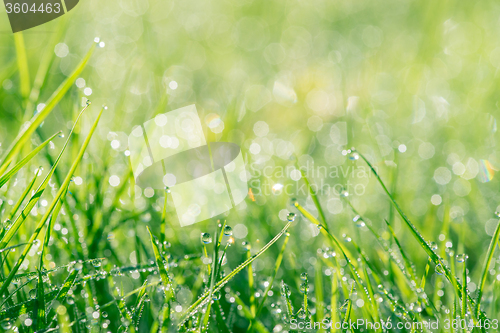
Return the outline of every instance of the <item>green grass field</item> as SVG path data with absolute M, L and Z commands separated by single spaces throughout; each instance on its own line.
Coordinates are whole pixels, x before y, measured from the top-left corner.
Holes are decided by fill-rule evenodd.
M 74 10 L 51 22 L 13 35 L 4 6 L 0 10 L 0 332 L 364 332 L 500 332 L 500 193 L 499 189 L 500 151 L 496 119 L 500 109 L 500 4 L 495 1 L 437 1 L 221 0 L 211 1 L 189 0 L 82 0 Z M 186 227 L 180 226 L 170 189 L 155 190 L 136 186 L 129 157 L 128 136 L 134 128 L 160 114 L 195 103 L 208 142 L 233 142 L 242 148 L 250 191 L 244 201 L 226 213 Z

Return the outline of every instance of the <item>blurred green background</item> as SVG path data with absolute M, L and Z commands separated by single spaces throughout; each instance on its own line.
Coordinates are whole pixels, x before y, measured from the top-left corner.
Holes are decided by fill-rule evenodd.
M 440 248 L 469 254 L 470 292 L 474 292 L 487 248 L 497 222 L 494 216 L 500 201 L 496 172 L 500 167 L 496 118 L 499 114 L 498 91 L 500 60 L 500 4 L 495 1 L 337 1 L 319 0 L 297 1 L 236 1 L 82 0 L 78 7 L 60 19 L 23 32 L 31 81 L 36 75 L 41 56 L 49 51 L 54 59 L 35 106 L 41 110 L 46 99 L 75 68 L 97 36 L 101 42 L 80 78 L 38 131 L 44 139 L 60 129 L 67 134 L 77 113 L 88 98 L 94 104 L 85 115 L 81 127 L 82 137 L 89 129 L 101 104 L 107 107 L 70 191 L 74 194 L 70 201 L 94 257 L 110 257 L 109 247 L 123 265 L 140 263 L 127 243 L 137 235 L 149 245 L 146 224 L 159 233 L 164 194 L 161 190 L 150 197 L 134 186 L 127 187 L 117 206 L 112 206 L 118 187 L 111 176 L 133 185 L 128 176 L 127 137 L 133 128 L 160 113 L 196 103 L 208 141 L 227 141 L 239 144 L 244 152 L 252 193 L 243 205 L 223 216 L 233 228 L 237 251 L 229 253 L 228 270 L 244 259 L 243 240 L 258 249 L 282 229 L 288 212 L 297 212 L 290 203 L 293 197 L 317 217 L 318 211 L 307 191 L 300 191 L 303 181 L 293 168 L 305 169 L 309 180 L 321 187 L 350 186 L 348 200 L 372 227 L 389 240 L 384 218 L 391 222 L 421 277 L 428 257 L 395 214 L 377 182 L 362 160 L 351 161 L 343 150 L 355 147 L 375 165 L 381 176 L 426 240 L 437 242 Z M 2 154 L 31 114 L 26 114 L 25 94 L 21 88 L 15 42 L 3 7 L 0 13 L 0 150 Z M 315 226 L 299 217 L 290 230 L 291 237 L 278 277 L 293 285 L 301 271 L 314 276 L 318 249 L 327 245 Z M 365 227 L 356 228 L 353 212 L 336 190 L 317 194 L 327 217 L 329 228 L 340 239 L 344 233 L 354 239 L 375 262 L 382 261 L 374 239 Z M 200 232 L 214 232 L 215 219 L 180 229 L 170 199 L 165 237 L 172 243 L 172 256 L 201 253 Z M 28 170 L 23 170 L 9 192 L 0 189 L 3 209 L 14 204 L 28 180 Z M 279 247 L 275 246 L 253 264 L 259 281 L 271 273 Z M 112 209 L 113 213 L 104 224 L 103 239 L 94 245 L 92 231 L 100 211 Z M 190 289 L 194 283 L 193 269 L 182 278 L 185 288 Z M 62 265 L 73 259 L 62 251 L 54 265 Z M 59 138 L 49 153 L 55 157 L 64 142 Z M 33 171 L 40 163 L 48 170 L 47 161 L 41 157 L 27 169 Z M 38 205 L 32 219 L 44 212 L 44 205 Z M 443 232 L 443 220 L 450 221 L 449 231 Z M 499 280 L 494 262 L 490 275 Z M 243 294 L 249 293 L 235 283 L 233 288 Z M 132 278 L 125 289 L 139 286 Z M 70 158 L 66 157 L 62 167 L 68 169 Z M 234 327 L 246 327 L 242 319 Z M 32 136 L 33 143 L 40 142 L 37 135 Z M 321 167 L 329 173 L 314 172 Z

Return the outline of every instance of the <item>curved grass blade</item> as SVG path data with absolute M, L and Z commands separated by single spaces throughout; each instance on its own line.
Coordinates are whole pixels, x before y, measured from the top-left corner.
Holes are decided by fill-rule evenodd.
M 38 271 L 37 297 L 35 305 L 36 311 L 35 310 L 36 316 L 36 321 L 35 326 L 37 330 L 39 330 L 45 327 L 45 302 L 44 285 L 42 271 L 41 267 Z
M 321 222 L 324 227 L 324 228 L 328 230 L 328 224 L 327 226 L 325 215 L 323 210 L 319 202 L 319 200 L 316 193 L 309 183 L 309 181 L 305 175 L 305 173 L 300 168 L 302 177 L 303 178 L 305 182 L 315 206 L 318 210 Z
M 57 203 L 61 198 L 63 193 L 65 192 L 77 167 L 81 160 L 101 117 L 104 108 L 102 108 L 83 144 L 66 177 L 55 197 L 42 218 L 37 225 L 34 232 L 30 238 L 26 247 L 20 257 L 3 283 L 0 292 L 1 296 L 8 288 L 13 279 L 31 248 L 34 242 L 37 238 L 41 230 L 54 210 Z
M 31 119 L 28 128 L 22 129 L 14 141 L 7 150 L 7 152 L 0 165 L 0 174 L 4 173 L 8 166 L 19 152 L 22 146 L 24 145 L 31 135 L 41 124 L 63 97 L 86 66 L 96 46 L 95 42 L 85 56 L 73 72 L 57 89 L 48 100 L 44 109 L 38 113 Z
M 476 305 L 476 317 L 480 315 L 480 311 L 481 300 L 483 293 L 485 284 L 488 274 L 490 265 L 492 261 L 493 256 L 496 246 L 497 242 L 499 242 L 500 230 L 500 221 L 499 221 L 496 229 L 489 246 L 486 258 L 485 259 L 483 270 L 480 282 L 478 288 L 477 298 Z
M 151 238 L 151 241 L 156 261 L 160 274 L 161 279 L 164 285 L 164 291 L 166 299 L 165 302 L 167 302 L 174 296 L 172 288 L 170 279 L 164 265 L 164 259 L 160 253 L 160 250 L 158 246 L 159 241 L 157 237 L 153 235 L 153 234 L 148 226 L 147 228 Z
M 269 242 L 259 251 L 251 257 L 246 260 L 225 277 L 218 282 L 215 286 L 213 292 L 217 292 L 227 283 L 238 273 L 260 256 L 282 236 L 288 229 L 293 222 L 288 222 L 282 230 Z M 180 329 L 185 322 L 195 313 L 207 302 L 208 302 L 209 292 L 205 292 L 198 300 L 189 307 L 181 318 L 178 328 Z
M 263 308 L 269 292 L 273 286 L 273 284 L 281 264 L 286 247 L 289 240 L 289 234 L 287 234 L 285 238 L 284 242 L 276 260 L 275 268 L 270 282 L 263 294 L 263 297 L 252 320 L 251 320 L 249 325 L 247 329 L 247 332 L 251 332 L 252 328 L 255 318 L 258 318 Z
M 0 188 L 4 186 L 10 179 L 13 175 L 14 175 L 25 165 L 35 156 L 53 139 L 58 135 L 61 134 L 61 130 L 53 135 L 48 139 L 32 151 L 24 158 L 11 169 L 0 178 Z
M 440 257 L 432 250 L 430 246 L 402 210 L 388 190 L 383 182 L 377 172 L 369 161 L 362 154 L 358 152 L 359 156 L 363 159 L 370 169 L 375 176 L 397 211 L 404 221 L 409 228 L 412 234 L 424 250 L 436 265 L 439 265 L 443 268 L 444 274 L 453 286 L 458 295 L 461 295 L 462 291 L 462 287 L 450 270 L 444 263 Z M 471 297 L 467 295 L 471 304 L 475 304 Z
M 88 104 L 80 113 L 65 143 L 54 164 L 42 183 L 40 184 L 35 193 L 30 199 L 19 216 L 15 220 L 11 225 L 8 230 L 5 234 L 0 242 L 0 250 L 6 247 L 19 228 L 24 222 L 33 208 L 40 198 L 49 182 L 59 163 L 61 158 L 69 143 L 71 136 L 78 121 L 83 113 L 88 107 Z
M 29 192 L 30 192 L 34 185 L 38 177 L 41 173 L 41 167 L 39 167 L 35 172 L 35 174 L 28 186 L 25 190 L 20 197 L 18 201 L 11 211 L 11 212 L 8 217 L 8 220 L 10 220 L 14 217 L 22 203 L 23 203 Z M 2 233 L 2 237 L 3 239 L 3 235 Z

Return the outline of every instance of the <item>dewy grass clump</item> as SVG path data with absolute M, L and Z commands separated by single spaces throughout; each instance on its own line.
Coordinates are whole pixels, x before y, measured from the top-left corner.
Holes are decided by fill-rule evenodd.
M 348 1 L 234 2 L 134 0 L 113 2 L 83 1 L 63 17 L 25 32 L 0 34 L 0 332 L 271 332 L 498 332 L 500 323 L 500 215 L 497 78 L 500 55 L 497 33 L 500 9 L 494 1 L 437 3 Z M 141 187 L 133 168 L 136 156 L 128 136 L 136 131 L 147 144 L 138 155 L 143 167 L 152 164 L 152 139 L 168 152 L 208 145 L 210 162 L 200 157 L 180 165 L 162 159 L 163 183 Z M 209 198 L 199 194 L 213 187 L 213 198 L 227 192 L 231 209 L 202 222 L 180 224 L 178 207 L 193 215 L 210 213 Z M 239 147 L 245 170 L 236 172 L 236 163 L 219 164 L 214 158 L 217 142 Z M 198 183 L 185 198 L 175 188 L 189 181 L 170 172 L 176 168 L 197 179 L 217 172 L 218 177 Z M 200 124 L 186 117 L 166 126 L 165 113 L 195 104 Z M 149 124 L 174 130 L 151 135 Z M 231 184 L 247 181 L 248 193 Z M 210 165 L 210 171 L 203 174 L 202 161 Z

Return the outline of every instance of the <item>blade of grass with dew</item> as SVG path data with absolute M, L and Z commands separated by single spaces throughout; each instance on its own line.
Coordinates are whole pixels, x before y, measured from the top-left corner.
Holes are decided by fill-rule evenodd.
M 499 242 L 500 230 L 500 220 L 497 225 L 496 229 L 489 245 L 488 251 L 485 260 L 481 277 L 478 287 L 477 296 L 476 307 L 475 311 L 478 318 L 481 312 L 481 303 L 485 285 L 489 270 L 497 243 Z
M 302 170 L 300 168 L 302 177 L 304 180 L 308 189 L 312 199 L 315 206 L 318 211 L 322 225 L 328 230 L 328 224 L 327 226 L 325 215 L 315 191 L 314 190 L 311 186 L 309 181 Z
M 352 302 L 351 298 L 353 294 L 354 290 L 354 282 L 351 287 L 351 290 L 349 296 L 348 296 L 346 313 L 343 319 L 342 326 L 342 332 L 346 332 L 345 324 L 349 321 L 350 316 L 352 307 Z
M 9 229 L 5 234 L 0 242 L 0 250 L 7 246 L 10 241 L 27 218 L 29 214 L 44 192 L 61 159 L 61 158 L 67 147 L 72 133 L 75 127 L 76 122 L 65 143 L 52 167 L 42 183 L 40 184 L 35 193 L 30 199 L 19 216 L 15 220 L 12 224 Z M 87 105 L 80 113 L 80 115 L 77 120 L 78 121 L 83 113 L 87 109 Z
M 44 284 L 42 272 L 42 271 L 41 267 L 38 271 L 38 277 L 37 292 L 36 305 L 35 309 L 36 317 L 35 327 L 37 331 L 45 327 L 45 303 Z
M 213 255 L 212 264 L 213 262 L 213 267 L 210 280 L 209 299 L 212 299 L 214 292 L 214 288 L 218 274 L 218 255 L 220 243 L 220 237 L 222 237 L 223 227 L 222 227 L 219 236 L 219 231 L 220 230 L 216 229 Z M 201 326 L 201 332 L 206 332 L 209 327 L 209 322 L 212 302 L 209 301 L 202 321 L 200 322 Z
M 436 265 L 441 265 L 442 268 L 447 279 L 454 285 L 455 289 L 460 296 L 462 290 L 461 286 L 458 282 L 456 278 L 444 264 L 441 259 L 431 248 L 421 235 L 413 224 L 404 213 L 393 197 L 390 193 L 378 174 L 369 161 L 359 152 L 359 156 L 363 159 L 377 179 L 378 181 L 403 220 L 409 228 L 411 232 L 414 237 Z M 471 303 L 475 302 L 468 296 Z
M 274 271 L 271 279 L 269 282 L 269 284 L 264 292 L 263 297 L 252 320 L 251 320 L 249 325 L 247 329 L 247 333 L 252 331 L 252 326 L 255 319 L 256 318 L 258 318 L 260 314 L 263 309 L 268 296 L 269 291 L 271 290 L 274 282 L 279 270 L 284 254 L 290 236 L 287 232 L 284 242 L 276 260 Z
M 238 273 L 259 257 L 269 249 L 282 235 L 286 233 L 292 222 L 288 222 L 282 230 L 269 242 L 259 251 L 250 258 L 246 260 L 232 271 L 226 276 L 218 282 L 215 286 L 214 292 L 218 291 L 227 283 Z M 205 304 L 208 300 L 209 293 L 205 292 L 198 300 L 189 307 L 186 311 L 181 318 L 178 328 L 180 329 L 185 322 Z
M 135 330 L 139 330 L 138 325 L 144 308 L 146 296 L 147 296 L 146 291 L 146 287 L 147 283 L 146 280 L 143 284 L 142 288 L 139 293 L 137 297 L 136 303 L 135 303 L 133 312 L 132 317 L 133 321 L 132 325 L 137 329 Z
M 163 289 L 165 294 L 165 298 L 163 304 L 162 316 L 161 327 L 161 332 L 167 331 L 170 320 L 170 299 L 174 298 L 173 287 L 172 285 L 164 264 L 164 260 L 160 252 L 158 244 L 158 238 L 155 236 L 153 234 L 149 227 L 147 227 L 150 236 L 153 249 L 157 266 L 159 270 L 161 279 L 163 283 Z M 168 262 L 167 265 L 168 268 Z
M 25 165 L 45 147 L 50 142 L 58 135 L 62 132 L 61 131 L 56 133 L 32 151 L 24 158 L 19 162 L 11 169 L 3 175 L 0 179 L 0 188 L 4 186 L 10 179 L 13 175 L 14 175 Z
M 148 226 L 147 228 L 150 235 L 152 245 L 156 261 L 160 274 L 161 279 L 164 285 L 164 291 L 166 299 L 166 302 L 173 297 L 173 293 L 170 279 L 165 268 L 164 262 L 158 246 L 158 239 L 152 232 Z
M 91 128 L 80 150 L 76 160 L 75 159 L 64 181 L 44 215 L 37 225 L 35 230 L 28 242 L 28 244 L 8 276 L 3 283 L 0 289 L 0 296 L 6 291 L 31 248 L 35 239 L 37 239 L 38 235 L 52 213 L 57 203 L 62 196 L 63 192 L 65 192 L 71 180 L 73 173 L 80 162 L 95 130 L 103 112 L 104 108 L 102 108 L 98 115 L 98 116 Z
M 22 204 L 32 189 L 38 177 L 41 173 L 41 167 L 40 167 L 38 168 L 37 168 L 33 177 L 29 184 L 23 192 L 19 199 L 12 209 L 10 213 L 9 212 L 8 220 L 11 220 L 15 215 Z M 3 234 L 0 236 L 3 237 Z
M 52 317 L 52 319 L 49 325 L 50 328 L 52 322 L 56 320 L 56 314 L 52 313 L 57 309 L 52 309 L 52 306 L 57 303 L 62 304 L 64 303 L 68 295 L 68 293 L 75 283 L 75 281 L 79 274 L 81 270 L 76 269 L 72 268 L 72 269 L 62 286 L 59 290 L 56 296 L 54 301 L 57 301 L 50 304 L 49 305 L 47 311 L 49 314 L 48 318 Z
M 27 142 L 32 133 L 37 129 L 44 120 L 51 112 L 63 97 L 86 66 L 96 46 L 95 42 L 85 56 L 73 72 L 57 89 L 48 100 L 44 109 L 38 113 L 31 119 L 28 127 L 20 131 L 20 132 L 14 141 L 9 147 L 6 154 L 2 159 L 0 166 L 0 174 L 3 174 L 9 165 L 18 153 L 23 145 Z
M 410 275 L 410 277 L 413 281 L 417 282 L 416 279 L 416 274 L 415 269 L 410 260 L 406 254 L 403 248 L 396 235 L 392 226 L 388 221 L 388 220 L 384 219 L 385 222 L 388 227 L 391 234 L 400 252 L 406 267 L 406 269 Z

